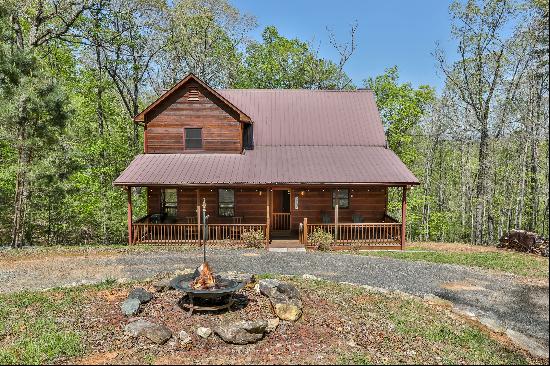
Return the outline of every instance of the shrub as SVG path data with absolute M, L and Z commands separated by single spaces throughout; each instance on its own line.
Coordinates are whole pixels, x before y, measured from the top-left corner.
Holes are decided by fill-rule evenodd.
M 241 238 L 247 246 L 255 247 L 256 248 L 262 248 L 265 240 L 264 234 L 262 230 L 246 230 L 248 231 L 244 231 L 241 235 Z
M 331 245 L 334 240 L 332 233 L 327 232 L 320 228 L 316 228 L 312 233 L 308 235 L 308 241 L 316 246 L 320 251 L 326 251 L 330 250 Z

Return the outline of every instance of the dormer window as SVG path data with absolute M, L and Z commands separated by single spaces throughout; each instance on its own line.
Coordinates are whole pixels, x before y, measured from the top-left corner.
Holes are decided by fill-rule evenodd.
M 202 139 L 202 128 L 185 128 L 185 149 L 201 149 L 203 148 Z

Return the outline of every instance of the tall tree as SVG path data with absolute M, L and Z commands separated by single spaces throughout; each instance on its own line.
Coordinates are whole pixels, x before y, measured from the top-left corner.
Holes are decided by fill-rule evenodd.
M 91 47 L 99 69 L 103 69 L 108 76 L 112 80 L 129 118 L 133 117 L 138 114 L 141 102 L 149 87 L 148 78 L 155 67 L 157 59 L 165 47 L 166 39 L 163 31 L 167 12 L 167 5 L 161 0 L 116 0 L 104 1 L 100 0 L 95 2 L 88 23 L 83 25 L 83 36 Z M 139 147 L 139 131 L 137 126 L 133 126 L 132 142 L 131 149 L 137 153 Z
M 0 6 L 0 15 L 2 19 L 2 40 L 0 54 L 0 77 L 2 81 L 0 88 L 4 102 L 2 121 L 5 133 L 13 133 L 18 157 L 12 233 L 11 243 L 13 247 L 22 247 L 25 238 L 26 214 L 29 192 L 29 173 L 35 151 L 43 144 L 51 143 L 55 135 L 55 130 L 61 128 L 67 118 L 64 108 L 64 97 L 54 81 L 43 68 L 39 60 L 43 49 L 50 43 L 58 40 L 70 31 L 76 21 L 87 7 L 87 3 L 75 3 L 71 1 L 55 1 L 39 0 L 23 3 L 23 4 L 10 1 Z
M 395 66 L 386 70 L 384 74 L 364 80 L 364 86 L 375 93 L 377 104 L 385 129 L 389 147 L 399 155 L 405 162 L 411 162 L 414 158 L 414 153 L 411 149 L 412 136 L 427 111 L 431 106 L 435 99 L 435 90 L 427 85 L 421 85 L 416 89 L 409 83 L 400 84 L 398 68 Z
M 452 31 L 453 37 L 458 40 L 459 60 L 451 65 L 448 65 L 442 52 L 437 50 L 436 56 L 447 79 L 459 94 L 463 102 L 467 104 L 474 114 L 476 123 L 472 128 L 476 130 L 479 135 L 478 167 L 476 188 L 475 243 L 488 243 L 485 235 L 486 207 L 489 191 L 488 185 L 490 173 L 489 154 L 489 142 L 491 135 L 492 108 L 497 90 L 501 87 L 503 70 L 506 60 L 505 53 L 507 45 L 507 38 L 506 30 L 515 11 L 515 3 L 510 0 L 469 0 L 464 3 L 455 0 L 450 8 L 453 22 Z
M 244 61 L 237 75 L 237 79 L 232 86 L 236 88 L 295 88 L 318 89 L 337 89 L 353 87 L 350 79 L 343 70 L 344 63 L 337 63 L 319 57 L 306 42 L 295 39 L 288 39 L 280 35 L 275 27 L 271 26 L 265 28 L 262 34 L 262 42 L 251 42 L 247 47 Z M 346 61 L 351 56 L 346 54 Z
M 241 59 L 239 48 L 248 40 L 247 35 L 250 30 L 256 26 L 255 18 L 247 14 L 243 14 L 226 0 L 179 0 L 170 8 L 165 32 L 167 37 L 166 46 L 163 52 L 164 57 L 160 58 L 159 79 L 162 83 L 161 88 L 170 87 L 190 72 L 196 75 L 213 87 L 226 87 L 235 79 Z

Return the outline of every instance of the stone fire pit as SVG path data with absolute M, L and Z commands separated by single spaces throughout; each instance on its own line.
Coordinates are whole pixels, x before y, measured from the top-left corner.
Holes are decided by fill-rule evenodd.
M 215 276 L 216 285 L 210 288 L 204 289 L 195 289 L 192 285 L 197 276 L 195 274 L 179 275 L 171 280 L 170 284 L 175 289 L 183 292 L 186 294 L 179 303 L 181 307 L 188 310 L 188 315 L 191 316 L 194 310 L 203 311 L 215 311 L 225 309 L 229 309 L 234 303 L 234 299 L 233 295 L 244 287 L 246 283 L 230 279 L 224 278 L 220 276 Z

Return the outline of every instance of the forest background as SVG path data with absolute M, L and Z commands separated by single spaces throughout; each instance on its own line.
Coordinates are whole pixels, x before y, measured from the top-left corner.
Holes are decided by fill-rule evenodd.
M 513 0 L 455 1 L 449 7 L 453 38 L 457 44 L 456 54 L 448 55 L 434 44 L 434 63 L 445 77 L 445 87 L 438 94 L 431 85 L 414 86 L 400 79 L 398 67 L 389 64 L 385 73 L 355 85 L 345 71 L 345 65 L 359 45 L 356 40 L 357 25 L 350 25 L 349 38 L 340 44 L 328 30 L 330 42 L 339 56 L 336 60 L 322 57 L 314 43 L 282 36 L 274 25 L 263 29 L 261 40 L 252 40 L 249 33 L 257 27 L 255 16 L 242 13 L 227 0 L 87 0 L 83 2 L 67 0 L 7 0 L 0 4 L 0 230 L 0 245 L 49 245 L 118 244 L 127 242 L 126 193 L 111 183 L 142 148 L 142 131 L 130 119 L 190 71 L 217 88 L 287 88 L 342 89 L 369 88 L 375 92 L 389 145 L 422 182 L 410 191 L 407 227 L 407 240 L 465 242 L 490 245 L 509 229 L 528 229 L 548 237 L 549 201 L 548 0 Z M 390 191 L 390 213 L 399 218 L 400 195 Z M 137 215 L 145 211 L 144 192 L 134 192 Z

